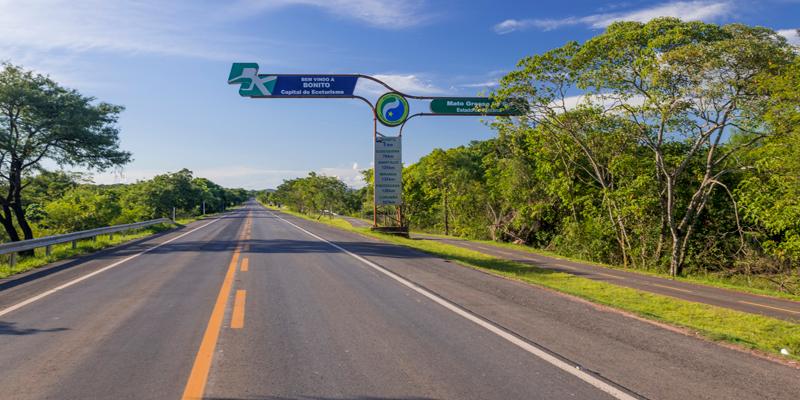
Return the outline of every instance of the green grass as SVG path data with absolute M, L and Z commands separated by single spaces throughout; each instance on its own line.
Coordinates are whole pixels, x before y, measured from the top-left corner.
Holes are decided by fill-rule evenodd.
M 72 249 L 71 243 L 66 243 L 52 246 L 52 251 L 50 256 L 46 256 L 44 247 L 35 249 L 34 256 L 22 257 L 18 258 L 17 265 L 13 267 L 8 263 L 9 257 L 5 256 L 2 263 L 0 263 L 0 278 L 5 278 L 15 274 L 24 272 L 41 267 L 53 262 L 76 256 L 95 252 L 106 248 L 133 240 L 143 238 L 172 228 L 169 225 L 161 224 L 131 232 L 119 234 L 115 234 L 111 240 L 108 236 L 98 236 L 95 240 L 87 239 L 79 241 L 76 248 Z
M 479 252 L 439 242 L 409 239 L 372 232 L 367 228 L 354 228 L 342 219 L 323 219 L 319 222 L 339 228 L 378 238 L 388 242 L 420 250 L 433 255 L 455 261 L 465 266 L 552 289 L 596 303 L 623 310 L 647 319 L 685 328 L 711 340 L 725 342 L 777 355 L 785 347 L 792 355 L 782 357 L 800 360 L 800 324 L 763 316 L 735 311 L 719 307 L 681 300 L 580 277 L 566 273 L 547 270 L 526 264 L 495 258 Z M 280 210 L 316 222 L 315 218 L 283 209 Z
M 754 282 L 758 282 L 759 277 L 754 277 L 750 283 L 743 276 L 731 277 L 723 277 L 710 273 L 708 274 L 695 274 L 674 278 L 675 280 L 723 288 L 748 293 L 800 301 L 800 296 L 780 291 L 766 286 L 753 286 Z M 582 263 L 639 274 L 671 279 L 667 273 L 654 270 L 648 270 L 625 268 L 619 266 L 589 261 L 577 258 L 564 256 L 553 252 L 516 244 L 483 240 L 460 239 L 506 249 L 524 251 L 533 254 L 545 256 Z M 445 238 L 454 238 L 446 235 L 424 233 L 427 235 Z

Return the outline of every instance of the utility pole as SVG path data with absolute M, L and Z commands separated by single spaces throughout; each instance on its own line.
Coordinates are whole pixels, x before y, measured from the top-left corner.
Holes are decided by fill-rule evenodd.
M 205 200 L 203 200 L 202 205 L 202 215 L 205 215 L 206 213 L 206 204 Z
M 175 221 L 176 215 L 176 209 L 174 206 L 172 209 L 172 220 Z

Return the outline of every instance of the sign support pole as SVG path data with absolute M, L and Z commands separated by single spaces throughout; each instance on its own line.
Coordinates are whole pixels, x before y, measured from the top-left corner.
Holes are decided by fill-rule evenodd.
M 373 108 L 373 170 L 373 229 L 378 227 L 377 199 L 377 184 L 376 180 L 377 168 L 377 160 L 375 156 L 375 149 L 377 137 L 377 116 Z
M 476 97 L 457 97 L 415 96 L 399 92 L 380 80 L 370 76 L 359 74 L 260 74 L 258 63 L 233 63 L 227 83 L 239 85 L 239 94 L 244 97 L 262 98 L 341 98 L 360 99 L 369 105 L 373 113 L 373 228 L 378 230 L 378 183 L 377 130 L 378 121 L 389 127 L 400 127 L 396 145 L 398 162 L 393 162 L 394 156 L 383 156 L 385 169 L 395 174 L 395 178 L 385 180 L 390 183 L 395 182 L 382 193 L 381 206 L 395 205 L 400 233 L 408 234 L 403 218 L 402 187 L 402 134 L 406 121 L 417 116 L 481 116 L 505 116 L 522 115 L 527 108 L 516 107 L 512 104 L 495 106 L 490 98 Z M 365 98 L 354 93 L 357 82 L 362 78 L 377 83 L 390 91 L 380 97 L 375 105 Z M 407 116 L 410 110 L 407 99 L 430 100 L 430 112 L 423 112 Z M 386 227 L 388 232 L 398 233 L 398 227 Z M 390 106 L 388 114 L 383 114 L 384 106 Z M 384 213 L 384 225 L 389 214 Z M 393 153 L 386 151 L 382 156 Z M 226 208 L 223 203 L 222 212 Z M 175 212 L 173 207 L 173 220 Z

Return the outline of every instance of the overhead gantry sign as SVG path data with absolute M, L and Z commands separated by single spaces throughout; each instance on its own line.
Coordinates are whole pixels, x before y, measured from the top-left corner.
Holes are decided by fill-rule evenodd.
M 402 165 L 401 138 L 404 125 L 411 118 L 419 116 L 512 116 L 525 114 L 525 107 L 506 104 L 496 105 L 491 98 L 477 97 L 457 97 L 415 96 L 402 93 L 394 89 L 384 82 L 370 76 L 358 74 L 260 74 L 258 63 L 233 63 L 227 83 L 239 85 L 239 94 L 244 97 L 261 98 L 344 98 L 359 99 L 367 103 L 373 111 L 373 138 L 374 148 L 373 161 L 373 180 L 374 184 L 373 215 L 374 228 L 378 227 L 377 210 L 378 205 L 391 205 L 398 206 L 398 222 L 402 228 L 404 223 L 400 209 L 402 202 Z M 370 100 L 354 93 L 359 79 L 365 79 L 376 83 L 386 88 L 387 92 L 380 96 L 374 105 Z M 412 114 L 407 99 L 430 100 L 429 111 Z M 395 137 L 379 134 L 377 128 L 378 122 L 387 127 L 400 127 L 399 134 Z

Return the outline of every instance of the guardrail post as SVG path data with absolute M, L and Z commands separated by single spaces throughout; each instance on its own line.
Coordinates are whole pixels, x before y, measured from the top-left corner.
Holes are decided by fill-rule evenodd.
M 117 233 L 124 236 L 126 232 L 130 233 L 145 227 L 160 224 L 173 222 L 166 218 L 160 218 L 147 221 L 92 229 L 76 232 L 14 242 L 6 243 L 0 243 L 0 256 L 10 264 L 15 265 L 19 259 L 19 252 L 28 251 L 32 249 L 45 248 L 44 254 L 49 257 L 53 254 L 52 245 L 71 243 L 71 248 L 74 250 L 78 248 L 78 241 L 88 239 L 97 242 L 99 237 L 107 235 L 112 241 Z

